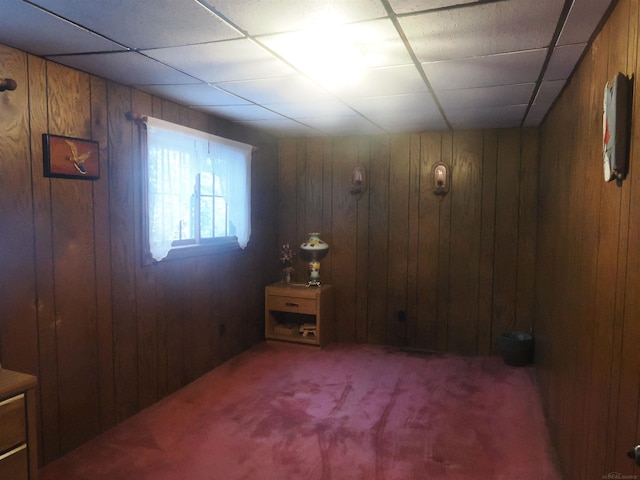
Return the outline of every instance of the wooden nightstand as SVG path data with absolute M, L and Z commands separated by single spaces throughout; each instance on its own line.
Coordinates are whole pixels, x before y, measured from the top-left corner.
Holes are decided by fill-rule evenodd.
M 38 463 L 37 450 L 35 389 L 37 382 L 36 377 L 29 375 L 0 368 L 0 479 L 25 480 L 36 480 L 38 476 Z
M 306 284 L 286 283 L 281 282 L 265 287 L 265 337 L 270 340 L 279 340 L 319 346 L 324 346 L 331 340 L 333 325 L 333 287 L 329 285 L 323 285 L 319 287 L 307 287 Z

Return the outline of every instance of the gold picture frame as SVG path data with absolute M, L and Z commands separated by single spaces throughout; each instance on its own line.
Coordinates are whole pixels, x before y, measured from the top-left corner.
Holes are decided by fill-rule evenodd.
M 43 134 L 43 164 L 45 177 L 52 177 L 76 179 L 95 180 L 100 177 L 99 143 L 96 141 L 78 138 L 47 134 Z

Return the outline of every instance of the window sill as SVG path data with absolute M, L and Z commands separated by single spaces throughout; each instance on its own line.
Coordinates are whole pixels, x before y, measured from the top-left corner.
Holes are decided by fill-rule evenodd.
M 228 253 L 241 250 L 236 237 L 228 237 L 226 238 L 217 239 L 213 242 L 204 244 L 197 244 L 177 246 L 173 247 L 165 258 L 159 261 L 150 260 L 144 264 L 150 264 L 183 259 L 200 256 Z

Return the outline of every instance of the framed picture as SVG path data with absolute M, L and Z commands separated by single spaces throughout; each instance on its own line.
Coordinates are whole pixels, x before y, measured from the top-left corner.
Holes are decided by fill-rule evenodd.
M 47 134 L 43 134 L 43 147 L 44 157 L 43 161 L 44 169 L 44 176 L 66 178 L 94 180 L 99 178 L 100 174 L 99 149 L 99 144 L 97 141 Z
M 606 85 L 604 91 L 603 114 L 603 145 L 604 179 L 607 183 L 615 179 L 619 186 L 626 177 L 628 168 L 629 143 L 631 100 L 632 87 L 629 78 L 618 72 Z

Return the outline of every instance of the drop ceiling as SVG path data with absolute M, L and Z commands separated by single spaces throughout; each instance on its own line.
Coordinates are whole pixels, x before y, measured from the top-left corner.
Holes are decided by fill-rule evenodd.
M 527 126 L 536 126 L 541 122 L 575 68 L 608 11 L 612 0 L 335 0 L 331 1 L 309 0 L 1 0 L 0 7 L 0 42 L 55 62 L 131 86 L 192 108 L 281 136 L 366 134 Z

